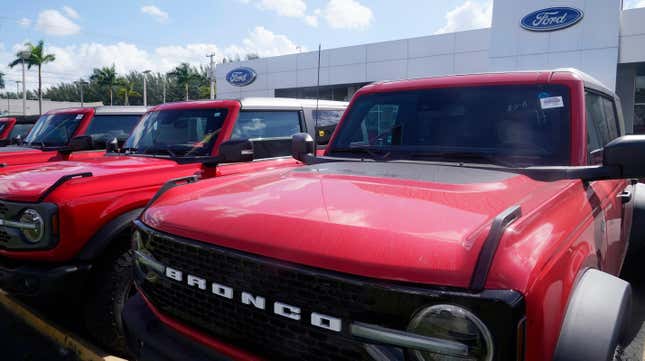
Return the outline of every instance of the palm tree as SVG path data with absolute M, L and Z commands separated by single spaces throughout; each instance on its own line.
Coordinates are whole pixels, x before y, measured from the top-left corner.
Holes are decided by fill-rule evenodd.
M 108 87 L 109 96 L 110 100 L 110 105 L 113 105 L 113 89 L 118 83 L 117 75 L 116 72 L 114 63 L 111 67 L 95 68 L 94 67 L 93 72 L 89 79 L 93 82 L 95 82 L 100 86 L 104 86 Z
M 44 41 L 40 40 L 36 46 L 29 42 L 25 43 L 26 50 L 16 53 L 16 59 L 9 64 L 10 68 L 24 61 L 30 70 L 32 66 L 38 66 L 38 91 L 39 109 L 39 113 L 42 114 L 42 65 L 54 61 L 56 58 L 54 54 L 44 54 Z M 30 55 L 23 60 L 22 52 L 25 52 Z
M 5 87 L 4 76 L 5 74 L 1 72 L 0 73 L 0 89 L 4 89 Z
M 198 75 L 195 70 L 192 69 L 188 63 L 182 63 L 172 71 L 167 74 L 170 77 L 175 80 L 177 84 L 184 87 L 185 91 L 185 100 L 187 101 L 189 98 L 189 84 L 195 80 L 198 79 Z
M 129 97 L 141 97 L 141 94 L 134 89 L 136 82 L 131 79 L 124 77 L 118 79 L 119 90 L 118 88 L 117 95 L 120 96 L 124 96 L 124 105 L 129 105 Z

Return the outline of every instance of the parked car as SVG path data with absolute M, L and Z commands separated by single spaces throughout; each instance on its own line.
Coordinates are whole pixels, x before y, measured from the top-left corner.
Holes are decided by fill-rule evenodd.
M 105 152 L 106 144 L 116 138 L 122 142 L 126 139 L 145 111 L 146 107 L 128 106 L 106 106 L 104 107 L 76 108 L 59 109 L 50 111 L 41 116 L 20 145 L 11 146 L 0 148 L 0 166 L 5 166 L 40 163 L 52 161 L 71 160 L 100 156 L 100 153 Z
M 34 125 L 33 121 L 19 121 L 15 118 L 0 118 L 0 147 L 6 146 L 11 144 L 15 144 L 21 142 L 27 135 L 33 126 Z
M 379 83 L 367 86 L 356 93 L 322 158 L 314 156 L 311 138 L 302 134 L 293 137 L 293 154 L 303 165 L 187 184 L 159 193 L 137 221 L 132 237 L 135 256 L 135 283 L 140 292 L 128 302 L 123 312 L 131 352 L 140 360 L 221 360 L 225 359 L 326 360 L 611 360 L 629 312 L 630 285 L 617 277 L 630 242 L 631 225 L 636 200 L 645 200 L 645 189 L 630 180 L 645 176 L 645 159 L 632 155 L 645 153 L 645 136 L 627 136 L 617 96 L 597 81 L 576 70 L 482 74 Z
M 130 231 L 131 223 L 165 182 L 171 180 L 167 186 L 193 181 L 198 177 L 227 176 L 296 165 L 296 161 L 290 157 L 291 135 L 305 131 L 313 132 L 308 115 L 315 102 L 295 99 L 248 99 L 174 103 L 156 106 L 144 115 L 119 153 L 107 153 L 103 156 L 74 161 L 60 161 L 26 167 L 13 167 L 0 178 L 0 288 L 12 294 L 48 299 L 59 297 L 73 297 L 80 289 L 87 329 L 102 344 L 117 352 L 125 353 L 125 342 L 122 332 L 121 312 L 123 305 L 132 292 L 132 255 L 130 251 Z M 342 112 L 348 104 L 343 102 L 320 102 L 319 109 Z

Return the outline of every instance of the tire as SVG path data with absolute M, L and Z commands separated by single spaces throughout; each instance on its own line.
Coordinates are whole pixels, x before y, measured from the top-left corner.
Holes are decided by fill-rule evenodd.
M 104 258 L 98 266 L 88 289 L 89 293 L 84 306 L 84 319 L 87 330 L 102 346 L 115 353 L 122 355 L 128 354 L 122 318 L 121 314 L 126 302 L 134 294 L 133 273 L 133 265 L 134 259 L 132 250 L 120 253 L 116 252 Z

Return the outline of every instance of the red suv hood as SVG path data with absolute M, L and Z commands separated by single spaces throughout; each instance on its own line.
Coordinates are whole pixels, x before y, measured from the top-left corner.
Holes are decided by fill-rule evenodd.
M 165 232 L 218 245 L 310 266 L 378 278 L 467 288 L 485 237 L 495 216 L 512 205 L 521 205 L 526 212 L 550 198 L 566 186 L 566 182 L 541 183 L 520 175 L 494 170 L 484 170 L 446 166 L 397 163 L 347 163 L 326 164 L 233 177 L 226 180 L 208 180 L 169 191 L 144 214 L 143 221 L 150 226 Z
M 31 165 L 13 166 L 1 171 L 0 180 L 0 199 L 15 201 L 34 202 L 38 200 L 44 192 L 63 176 L 75 174 L 91 172 L 94 178 L 109 176 L 120 176 L 133 173 L 143 173 L 162 168 L 177 167 L 177 163 L 171 160 L 142 157 L 103 156 L 82 161 L 62 161 Z M 78 182 L 84 180 L 78 179 L 69 182 Z

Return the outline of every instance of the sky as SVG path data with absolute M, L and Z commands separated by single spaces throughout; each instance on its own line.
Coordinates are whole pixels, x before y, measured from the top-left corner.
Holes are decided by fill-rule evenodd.
M 233 57 L 253 53 L 266 57 L 315 50 L 320 43 L 324 49 L 434 34 L 489 27 L 492 15 L 492 0 L 200 0 L 157 0 L 151 1 L 129 0 L 94 1 L 80 0 L 5 0 L 0 13 L 0 72 L 4 72 L 7 90 L 15 91 L 15 80 L 21 80 L 20 66 L 10 69 L 7 65 L 26 42 L 46 41 L 46 52 L 55 54 L 57 59 L 43 68 L 44 87 L 88 77 L 94 67 L 115 65 L 118 72 L 149 70 L 167 72 L 183 61 L 197 66 L 208 64 L 207 54 L 214 53 L 218 63 L 224 57 Z M 37 85 L 36 70 L 28 70 L 27 87 L 33 90 Z M 624 8 L 645 7 L 645 0 L 624 0 Z

